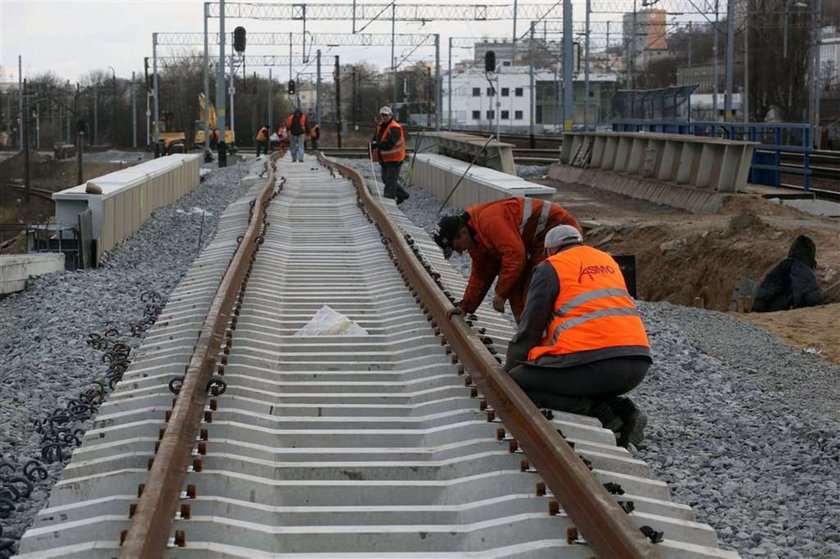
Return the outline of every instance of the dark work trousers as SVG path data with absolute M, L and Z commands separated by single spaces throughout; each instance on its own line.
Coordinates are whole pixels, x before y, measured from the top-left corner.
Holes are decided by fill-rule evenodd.
M 603 360 L 581 365 L 563 368 L 534 366 L 527 364 L 518 365 L 508 373 L 526 393 L 537 406 L 565 412 L 596 416 L 607 424 L 601 412 L 604 403 L 618 413 L 620 405 L 617 397 L 628 392 L 641 383 L 651 364 L 646 358 L 622 357 Z
M 382 165 L 382 181 L 384 185 L 384 196 L 387 198 L 396 199 L 400 201 L 410 196 L 401 186 L 399 182 L 401 163 L 397 164 Z
M 268 153 L 268 142 L 266 141 L 257 141 L 256 144 L 256 156 L 259 157 L 261 153 L 261 152 L 267 155 Z

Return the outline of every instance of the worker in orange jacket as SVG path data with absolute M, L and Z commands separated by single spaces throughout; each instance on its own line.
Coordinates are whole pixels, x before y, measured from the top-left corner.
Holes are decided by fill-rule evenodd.
M 311 127 L 310 131 L 310 135 L 311 149 L 314 151 L 318 150 L 319 146 L 320 134 L 320 128 L 318 123 L 314 122 Z
M 514 197 L 470 206 L 463 215 L 444 216 L 440 221 L 434 239 L 447 258 L 454 252 L 468 251 L 472 260 L 471 271 L 468 284 L 462 299 L 458 306 L 462 312 L 473 313 L 484 299 L 494 280 L 498 276 L 493 303 L 494 309 L 503 313 L 506 300 L 510 302 L 510 306 L 517 323 L 524 307 L 531 272 L 534 267 L 545 259 L 543 244 L 546 232 L 553 227 L 564 224 L 580 229 L 580 225 L 570 213 L 557 204 L 533 198 Z
M 303 162 L 304 158 L 304 147 L 305 139 L 309 131 L 309 126 L 306 115 L 298 108 L 286 118 L 286 127 L 291 136 L 291 153 L 293 162 Z
M 257 133 L 255 138 L 256 142 L 256 156 L 259 157 L 262 149 L 263 153 L 267 155 L 268 149 L 269 130 L 267 125 L 262 125 Z
M 636 445 L 642 440 L 647 418 L 625 394 L 641 383 L 651 365 L 650 346 L 643 323 L 617 263 L 608 253 L 583 245 L 581 233 L 574 227 L 563 225 L 547 231 L 544 242 L 547 259 L 534 269 L 521 322 L 507 349 L 505 369 L 538 406 L 566 412 L 585 414 L 598 418 L 605 428 L 615 431 L 620 446 Z

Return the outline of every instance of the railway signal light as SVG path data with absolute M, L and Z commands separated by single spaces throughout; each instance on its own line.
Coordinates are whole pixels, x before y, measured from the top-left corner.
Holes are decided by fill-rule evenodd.
M 485 54 L 484 65 L 485 63 L 485 72 L 488 73 L 495 72 L 496 66 L 496 58 L 495 51 L 489 49 Z
M 243 53 L 246 48 L 246 32 L 245 27 L 239 26 L 234 29 L 234 50 L 239 53 Z
M 289 80 L 288 85 L 288 95 L 295 95 L 296 91 L 296 85 L 294 80 Z

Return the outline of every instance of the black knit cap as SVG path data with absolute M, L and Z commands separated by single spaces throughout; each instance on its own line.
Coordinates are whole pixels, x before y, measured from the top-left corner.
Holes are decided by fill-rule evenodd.
M 452 215 L 442 217 L 439 222 L 436 230 L 433 236 L 436 243 L 442 250 L 445 258 L 450 258 L 452 254 L 453 250 L 452 242 L 458 235 L 462 227 L 466 225 L 465 213 L 464 216 Z

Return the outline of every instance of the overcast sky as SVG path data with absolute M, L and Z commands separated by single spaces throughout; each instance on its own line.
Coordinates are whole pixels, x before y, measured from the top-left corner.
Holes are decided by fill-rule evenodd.
M 74 82 L 91 70 L 114 68 L 118 76 L 129 77 L 132 70 L 142 71 L 143 56 L 151 56 L 151 36 L 153 32 L 202 32 L 203 0 L 115 0 L 107 1 L 85 0 L 0 0 L 0 62 L 3 72 L 2 81 L 17 81 L 17 56 L 23 55 L 24 76 L 32 76 L 50 70 L 60 77 Z M 511 22 L 463 23 L 432 22 L 427 24 L 397 22 L 397 33 L 441 33 L 441 61 L 445 65 L 448 36 L 511 36 Z M 324 55 L 340 54 L 342 62 L 368 61 L 383 67 L 388 65 L 391 48 L 356 47 L 322 48 Z M 236 25 L 244 25 L 249 32 L 301 32 L 302 22 L 228 20 L 226 24 L 229 31 Z M 351 22 L 309 21 L 306 30 L 313 32 L 351 32 Z M 288 48 L 253 47 L 247 48 L 247 54 L 288 54 Z M 365 32 L 390 33 L 390 22 L 375 23 L 366 28 Z M 425 58 L 433 59 L 434 49 L 416 51 L 411 59 Z M 455 60 L 471 55 L 467 50 L 453 53 Z M 412 49 L 397 47 L 397 57 L 406 54 Z M 211 30 L 218 30 L 219 19 L 211 19 Z M 553 4 L 553 0 L 524 0 L 528 2 Z M 289 69 L 275 69 L 284 79 Z M 519 30 L 525 30 L 528 23 L 520 21 Z M 160 55 L 177 53 L 162 48 Z M 260 73 L 267 74 L 267 68 L 254 69 Z M 457 0 L 437 0 L 441 3 L 450 1 L 455 5 Z M 280 4 L 300 3 L 283 0 Z M 400 5 L 410 1 L 399 0 Z

